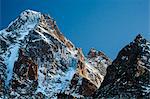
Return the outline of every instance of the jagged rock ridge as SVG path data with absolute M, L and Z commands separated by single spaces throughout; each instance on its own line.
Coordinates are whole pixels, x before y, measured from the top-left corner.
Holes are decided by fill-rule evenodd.
M 150 83 L 149 79 L 150 71 L 150 42 L 145 39 L 140 35 L 137 36 L 133 42 L 123 48 L 119 53 L 116 59 L 111 64 L 111 61 L 103 52 L 94 50 L 93 47 L 88 53 L 87 57 L 84 56 L 81 48 L 76 48 L 75 45 L 64 36 L 60 31 L 54 20 L 48 15 L 33 11 L 27 10 L 22 12 L 18 18 L 14 21 L 5 29 L 0 31 L 0 98 L 22 98 L 20 99 L 29 98 L 45 99 L 49 98 L 51 99 L 56 98 L 60 99 L 65 98 L 114 98 L 149 98 L 150 94 Z
M 123 48 L 119 53 L 117 57 L 113 62 L 112 65 L 108 66 L 107 71 L 107 73 L 101 86 L 97 92 L 95 93 L 94 98 L 113 98 L 118 99 L 123 98 L 144 99 L 149 99 L 150 95 L 150 42 L 145 39 L 140 35 L 138 35 L 134 40 L 133 42 Z
M 106 67 L 111 64 L 110 59 L 103 55 L 99 55 L 92 59 L 84 57 L 81 49 L 76 47 L 66 38 L 63 35 L 59 30 L 54 19 L 47 15 L 42 13 L 29 10 L 25 10 L 27 11 L 22 12 L 18 18 L 14 21 L 5 29 L 0 31 L 0 91 L 0 98 L 54 98 L 65 97 L 65 95 L 78 98 L 81 98 L 89 96 L 95 92 L 100 86 L 105 74 L 99 67 L 105 67 L 102 69 L 106 70 Z M 96 63 L 94 65 L 90 63 Z M 97 63 L 94 62 L 97 60 Z

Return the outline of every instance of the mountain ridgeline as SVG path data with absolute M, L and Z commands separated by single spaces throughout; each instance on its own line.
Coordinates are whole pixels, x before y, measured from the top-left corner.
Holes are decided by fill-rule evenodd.
M 69 40 L 62 34 L 57 25 L 55 20 L 48 15 L 38 12 L 30 10 L 25 10 L 19 15 L 17 19 L 10 23 L 8 27 L 0 31 L 0 98 L 5 99 L 75 99 L 91 99 L 112 98 L 116 99 L 125 98 L 141 98 L 148 99 L 150 96 L 150 42 L 145 39 L 140 35 L 137 35 L 133 42 L 123 48 L 119 53 L 116 59 L 113 61 L 102 52 L 91 48 L 88 54 L 84 56 L 81 48 L 78 48 Z

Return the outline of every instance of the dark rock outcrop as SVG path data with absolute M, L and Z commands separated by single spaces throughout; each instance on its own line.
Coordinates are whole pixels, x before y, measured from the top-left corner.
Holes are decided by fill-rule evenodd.
M 92 99 L 93 97 L 97 99 L 102 98 L 126 98 L 149 98 L 150 96 L 150 56 L 150 42 L 145 39 L 140 35 L 137 36 L 133 42 L 123 48 L 119 53 L 116 59 L 112 63 L 110 59 L 101 51 L 97 51 L 92 48 L 88 53 L 87 57 L 84 56 L 81 48 L 77 48 L 62 34 L 57 25 L 55 20 L 48 15 L 33 11 L 27 10 L 20 14 L 17 19 L 10 24 L 6 29 L 0 31 L 0 98 L 17 99 L 57 99 L 65 98 L 74 99 L 74 98 L 81 99 L 87 98 Z
M 108 66 L 107 71 L 107 73 L 101 86 L 94 96 L 96 98 L 116 98 L 114 99 L 123 98 L 138 98 L 143 99 L 147 98 L 148 99 L 150 96 L 150 42 L 145 39 L 140 35 L 138 35 L 133 42 L 123 48 L 119 53 L 117 57 L 113 62 L 112 65 Z

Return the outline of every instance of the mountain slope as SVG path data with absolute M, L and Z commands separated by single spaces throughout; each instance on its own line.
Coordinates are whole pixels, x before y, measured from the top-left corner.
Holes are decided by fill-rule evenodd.
M 63 35 L 59 30 L 57 26 L 55 21 L 48 15 L 33 11 L 29 10 L 25 10 L 27 11 L 22 12 L 18 18 L 14 21 L 5 29 L 0 31 L 0 74 L 1 72 L 0 79 L 0 97 L 3 98 L 17 98 L 15 99 L 22 98 L 55 98 L 62 97 L 65 95 L 70 95 L 73 97 L 81 97 L 88 96 L 94 92 L 99 88 L 104 77 L 100 70 L 91 65 L 87 60 L 88 60 L 83 54 L 81 49 L 76 47 L 66 38 Z M 106 66 L 109 65 L 104 63 L 108 61 L 111 63 L 110 60 L 108 60 L 104 62 L 103 61 L 99 62 L 101 67 L 104 65 Z M 89 90 L 88 92 L 85 90 Z
M 119 53 L 117 57 L 113 62 L 112 65 L 108 66 L 107 71 L 107 73 L 101 86 L 94 96 L 96 98 L 104 98 L 102 97 L 109 98 L 116 98 L 114 99 L 123 98 L 129 98 L 148 99 L 150 96 L 150 42 L 145 39 L 140 35 L 138 35 L 133 42 L 123 48 Z
M 89 99 L 97 98 L 95 99 L 104 98 L 113 98 L 117 99 L 120 98 L 144 98 L 148 99 L 150 96 L 150 82 L 149 78 L 150 72 L 150 42 L 145 39 L 140 35 L 135 38 L 133 42 L 123 48 L 119 53 L 116 59 L 112 62 L 103 52 L 95 50 L 94 48 L 91 49 L 86 57 L 82 54 L 82 49 L 77 47 L 61 33 L 57 25 L 55 20 L 48 15 L 38 12 L 30 10 L 24 10 L 18 17 L 15 21 L 11 22 L 7 28 L 0 31 L 0 98 L 5 99 L 27 99 L 31 98 L 36 99 L 58 99 L 91 98 Z

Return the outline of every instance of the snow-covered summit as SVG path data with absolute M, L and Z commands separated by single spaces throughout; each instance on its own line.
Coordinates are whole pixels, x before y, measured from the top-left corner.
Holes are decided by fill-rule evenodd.
M 39 22 L 39 21 L 41 17 L 41 13 L 39 12 L 34 11 L 30 10 L 26 10 L 22 12 L 16 20 L 10 23 L 6 30 L 9 32 L 10 31 L 17 31 L 19 28 L 19 30 L 22 29 L 20 30 L 30 29 L 34 28 Z
M 21 13 L 19 17 L 14 21 L 10 23 L 10 24 L 7 28 L 0 31 L 0 66 L 0 70 L 2 75 L 0 75 L 1 81 L 0 79 L 1 84 L 0 97 L 5 98 L 35 98 L 39 97 L 52 98 L 56 98 L 60 94 L 65 93 L 63 94 L 71 95 L 75 97 L 83 97 L 94 92 L 100 85 L 103 79 L 103 77 L 99 71 L 87 61 L 82 52 L 81 49 L 75 47 L 72 42 L 65 37 L 60 31 L 57 25 L 55 20 L 48 15 L 38 12 L 30 10 L 26 10 Z M 75 79 L 77 74 L 79 79 Z M 74 79 L 79 83 L 74 83 Z M 90 84 L 94 87 L 89 87 Z M 86 93 L 85 90 L 90 90 Z M 84 90 L 82 89 L 87 88 Z
M 84 56 L 81 48 L 76 48 L 74 44 L 69 40 L 65 37 L 58 27 L 55 20 L 48 15 L 38 12 L 30 10 L 26 10 L 21 13 L 15 21 L 11 22 L 7 28 L 0 31 L 0 98 L 7 99 L 7 98 L 20 99 L 32 98 L 35 99 L 59 99 L 66 98 L 70 99 L 75 98 L 99 98 L 103 97 L 104 98 L 139 98 L 150 95 L 150 86 L 149 82 L 150 66 L 150 42 L 145 39 L 140 35 L 137 36 L 134 41 L 129 44 L 122 49 L 119 53 L 116 59 L 112 63 L 110 59 L 102 52 L 96 50 L 92 48 L 88 53 L 87 57 Z

